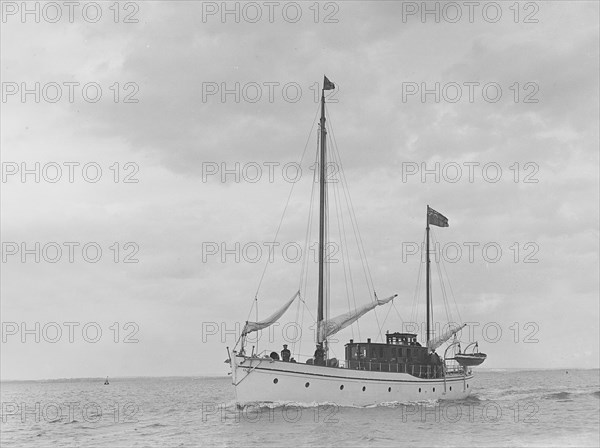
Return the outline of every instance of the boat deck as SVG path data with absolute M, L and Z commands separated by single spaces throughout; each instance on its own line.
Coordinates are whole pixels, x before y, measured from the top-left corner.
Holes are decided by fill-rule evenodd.
M 370 361 L 338 360 L 336 358 L 327 360 L 327 364 L 320 366 L 333 369 L 342 369 L 381 372 L 398 373 L 405 373 L 417 378 L 428 379 L 441 379 L 452 376 L 461 376 L 468 372 L 463 368 L 458 365 L 429 365 L 398 363 L 389 363 Z M 253 358 L 258 359 L 269 358 L 268 356 L 260 357 Z M 275 360 L 279 363 L 284 361 Z M 312 363 L 307 364 L 312 365 Z

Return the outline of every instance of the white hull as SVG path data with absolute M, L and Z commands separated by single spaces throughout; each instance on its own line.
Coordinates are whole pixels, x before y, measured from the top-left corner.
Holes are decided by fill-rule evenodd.
M 231 357 L 232 379 L 236 394 L 236 401 L 239 405 L 260 402 L 331 403 L 343 406 L 365 406 L 389 402 L 411 402 L 442 399 L 462 399 L 467 397 L 471 390 L 472 374 L 448 376 L 444 379 L 421 379 L 405 373 L 397 373 L 355 370 L 276 361 L 265 358 L 240 357 L 235 355 Z

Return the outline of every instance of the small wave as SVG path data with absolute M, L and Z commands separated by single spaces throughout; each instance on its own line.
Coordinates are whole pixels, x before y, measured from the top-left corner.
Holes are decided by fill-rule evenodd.
M 593 392 L 589 395 L 591 395 L 597 398 L 600 398 L 600 391 L 596 391 L 594 392 Z
M 478 396 L 474 394 L 472 395 L 470 395 L 465 398 L 460 400 L 455 400 L 457 401 L 469 403 L 473 402 L 474 403 L 482 402 L 483 400 Z
M 502 396 L 513 395 L 521 395 L 536 394 L 545 392 L 549 392 L 553 389 L 543 388 L 523 389 L 519 389 L 518 388 L 514 389 L 511 389 L 503 391 L 500 395 Z
M 359 440 L 367 442 L 376 442 L 384 440 L 394 440 L 392 437 L 384 436 L 382 431 L 376 430 L 369 433 L 363 435 L 359 437 Z
M 571 393 L 567 392 L 557 392 L 555 393 L 547 394 L 543 396 L 542 395 L 542 399 L 549 399 L 562 400 L 566 400 L 571 398 Z
M 69 421 L 65 421 L 64 424 L 70 424 L 79 423 L 79 421 L 74 419 L 74 420 Z
M 161 427 L 165 427 L 170 426 L 165 424 L 159 423 L 153 423 L 148 425 L 143 426 L 143 428 L 148 428 Z

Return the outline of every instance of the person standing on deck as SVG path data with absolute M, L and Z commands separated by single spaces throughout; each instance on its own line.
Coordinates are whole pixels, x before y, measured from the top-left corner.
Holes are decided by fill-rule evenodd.
M 316 349 L 314 355 L 314 364 L 317 365 L 325 365 L 325 353 L 323 348 L 321 344 L 316 344 Z
M 282 361 L 287 362 L 289 362 L 290 361 L 291 353 L 289 349 L 287 347 L 289 346 L 286 344 L 283 345 L 283 349 L 281 352 L 281 357 Z

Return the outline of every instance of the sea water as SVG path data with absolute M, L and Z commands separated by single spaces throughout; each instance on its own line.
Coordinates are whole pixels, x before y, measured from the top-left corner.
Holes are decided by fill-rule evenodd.
M 471 396 L 465 400 L 410 403 L 388 403 L 367 407 L 340 407 L 333 404 L 306 404 L 282 403 L 266 405 L 252 405 L 239 409 L 235 404 L 234 391 L 229 377 L 112 378 L 109 385 L 104 385 L 104 379 L 75 379 L 1 382 L 2 421 L 0 438 L 2 447 L 134 447 L 291 446 L 298 447 L 338 446 L 342 447 L 399 446 L 478 446 L 557 446 L 600 446 L 600 370 L 482 370 L 476 373 Z

